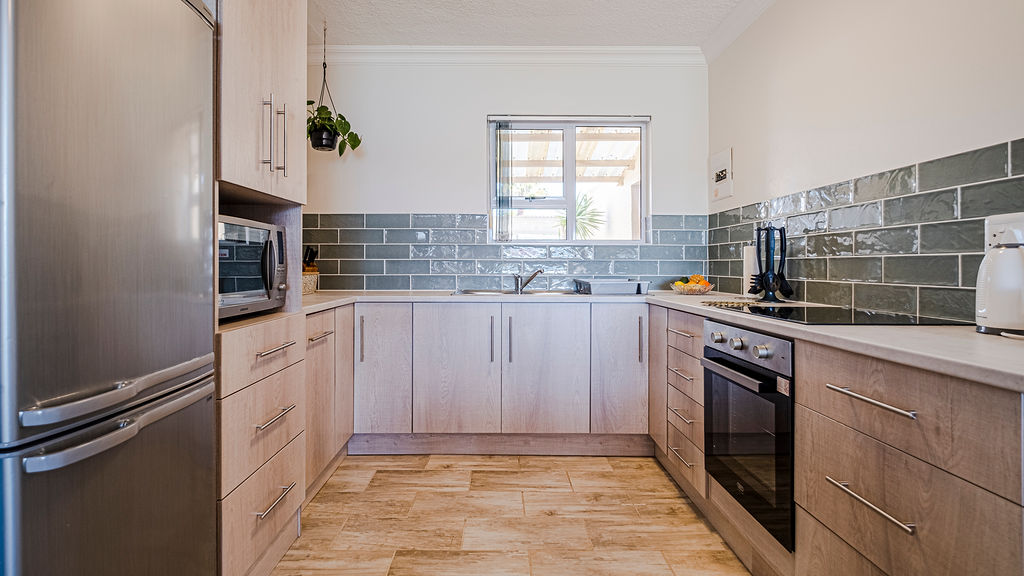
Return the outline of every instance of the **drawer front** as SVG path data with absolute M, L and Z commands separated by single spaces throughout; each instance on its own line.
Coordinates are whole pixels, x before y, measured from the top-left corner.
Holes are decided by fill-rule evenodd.
M 669 346 L 668 351 L 668 381 L 671 386 L 687 395 L 699 404 L 703 406 L 704 394 L 704 384 L 703 380 L 704 370 L 698 358 L 682 352 Z
M 304 345 L 308 348 L 315 345 L 321 340 L 329 339 L 335 333 L 335 309 L 306 315 L 305 330 L 306 337 Z
M 704 452 L 704 409 L 691 398 L 669 385 L 668 390 L 667 417 L 668 422 L 674 426 L 700 450 Z
M 220 397 L 225 397 L 304 358 L 305 315 L 294 314 L 285 317 L 222 332 L 217 335 L 217 379 Z
M 668 345 L 688 354 L 700 357 L 703 344 L 703 317 L 674 310 L 669 310 L 668 325 Z
M 687 439 L 682 432 L 670 424 L 668 428 L 668 459 L 677 465 L 683 476 L 701 497 L 706 497 L 707 483 L 703 452 Z
M 796 517 L 795 576 L 886 576 L 877 567 L 801 508 L 796 506 Z
M 796 464 L 795 501 L 887 574 L 921 575 L 996 574 L 1021 574 L 1022 510 L 1020 506 L 804 407 L 797 405 L 795 426 Z
M 1021 504 L 1021 394 L 994 388 L 831 348 L 800 342 L 797 347 L 795 372 L 797 377 L 794 392 L 796 401 L 831 418 Z
M 304 439 L 301 433 L 230 495 L 221 502 L 221 575 L 232 576 L 244 574 L 274 540 L 283 527 L 293 521 L 304 497 Z
M 305 362 L 299 362 L 220 401 L 221 481 L 221 498 L 228 494 L 300 433 L 305 428 L 305 412 L 306 408 L 304 378 Z

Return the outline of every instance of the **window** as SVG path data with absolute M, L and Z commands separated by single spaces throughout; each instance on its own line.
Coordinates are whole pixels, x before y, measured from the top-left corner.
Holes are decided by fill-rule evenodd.
M 647 118 L 599 118 L 521 119 L 504 117 L 489 119 L 491 150 L 490 159 L 491 203 L 490 238 L 496 242 L 579 242 L 640 241 L 644 236 L 646 180 L 645 158 Z

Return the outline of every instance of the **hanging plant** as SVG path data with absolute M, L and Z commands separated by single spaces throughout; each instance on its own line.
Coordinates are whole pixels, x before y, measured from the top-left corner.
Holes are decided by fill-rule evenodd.
M 351 125 L 343 115 L 337 113 L 327 82 L 326 43 L 326 23 L 324 29 L 324 46 L 323 75 L 319 103 L 307 99 L 307 136 L 313 148 L 319 151 L 332 151 L 336 146 L 341 157 L 347 148 L 356 149 L 361 145 L 361 137 L 355 132 L 351 130 Z M 324 104 L 324 95 L 326 91 L 330 107 Z

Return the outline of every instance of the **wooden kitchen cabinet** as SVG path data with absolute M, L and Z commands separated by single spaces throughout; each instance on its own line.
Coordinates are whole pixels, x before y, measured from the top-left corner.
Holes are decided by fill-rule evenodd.
M 356 333 L 354 383 L 354 430 L 356 434 L 371 433 L 412 433 L 412 303 L 360 303 L 355 305 Z
M 306 0 L 221 0 L 218 9 L 219 95 L 218 116 L 219 180 L 298 203 L 306 203 L 305 111 L 306 73 Z
M 648 432 L 648 350 L 647 305 L 642 303 L 594 303 L 591 307 L 591 394 L 590 403 L 591 433 L 614 434 L 644 434 Z
M 649 352 L 648 367 L 648 410 L 649 434 L 660 451 L 666 452 L 667 422 L 666 418 L 667 406 L 667 375 L 668 371 L 667 348 L 668 309 L 651 305 L 648 310 L 649 322 L 648 348 Z
M 336 454 L 334 422 L 335 404 L 335 313 L 333 309 L 306 316 L 306 361 L 305 392 L 306 404 L 306 459 L 305 478 L 307 483 L 314 483 Z
M 413 308 L 413 433 L 501 433 L 501 396 L 502 392 L 500 340 L 501 305 L 497 303 L 416 303 Z
M 590 303 L 564 303 L 555 304 L 513 303 L 502 305 L 502 390 L 501 432 L 506 433 L 588 433 L 590 429 Z
M 334 392 L 334 453 L 340 452 L 353 434 L 354 428 L 353 411 L 354 403 L 353 399 L 354 389 L 354 330 L 355 306 L 351 304 L 335 309 L 335 369 Z

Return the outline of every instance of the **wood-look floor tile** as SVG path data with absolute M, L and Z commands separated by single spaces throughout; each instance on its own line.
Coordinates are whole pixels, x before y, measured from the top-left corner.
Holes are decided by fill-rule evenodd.
M 640 521 L 623 521 L 612 519 L 585 519 L 587 531 L 595 549 L 602 550 L 672 550 L 682 539 L 691 538 L 715 537 L 702 524 L 666 523 L 656 523 Z
M 424 489 L 440 491 L 465 491 L 469 489 L 471 472 L 467 470 L 378 470 L 370 482 L 367 491 L 414 489 Z
M 597 493 L 528 492 L 523 492 L 523 497 L 526 516 L 572 517 L 585 518 L 617 518 L 625 520 L 638 520 L 639 516 L 628 495 L 623 494 Z
M 430 455 L 398 455 L 388 456 L 366 455 L 349 455 L 340 464 L 340 468 L 353 468 L 379 470 L 391 470 L 395 469 L 412 470 L 420 470 L 424 469 L 429 460 Z
M 565 471 L 543 471 L 472 471 L 471 490 L 496 491 L 553 491 L 572 492 L 572 487 Z
M 328 493 L 321 491 L 307 506 L 303 512 L 304 523 L 307 515 L 316 518 L 325 518 L 335 514 L 341 514 L 347 516 L 365 516 L 381 518 L 402 518 L 407 516 L 417 495 L 417 491 L 407 490 L 370 490 L 363 492 L 350 492 Z
M 360 549 L 407 549 L 430 550 L 456 550 L 461 548 L 464 520 L 449 521 L 443 518 L 437 520 L 420 516 L 411 516 L 406 518 L 385 519 L 365 517 L 351 517 L 330 544 L 330 548 L 337 550 Z
M 692 550 L 681 552 L 664 552 L 664 556 L 674 572 L 675 576 L 746 576 L 750 574 L 731 551 L 727 550 L 710 550 L 706 551 Z
M 368 485 L 377 470 L 371 469 L 347 468 L 339 467 L 335 471 L 324 485 L 320 492 L 358 492 L 364 490 Z
M 270 576 L 386 576 L 394 555 L 394 550 L 347 550 L 341 551 L 325 549 L 317 550 L 293 550 L 287 552 Z
M 672 570 L 661 553 L 657 551 L 578 551 L 545 550 L 529 552 L 533 576 L 673 576 Z
M 570 481 L 575 492 L 627 492 L 633 494 L 654 494 L 675 497 L 683 497 L 684 495 L 667 474 L 662 471 L 645 471 L 626 470 L 606 472 L 576 471 L 568 471 Z
M 613 470 L 638 470 L 654 472 L 664 472 L 661 466 L 655 458 L 649 457 L 607 457 L 607 461 Z
M 531 517 L 527 518 L 467 518 L 461 544 L 463 550 L 498 551 L 519 551 L 546 548 L 577 550 L 591 549 L 593 546 L 587 532 L 585 520 L 576 518 Z
M 518 491 L 484 491 L 472 490 L 467 492 L 444 492 L 422 491 L 418 492 L 410 511 L 413 515 L 428 516 L 433 518 L 450 517 L 463 519 L 471 516 L 482 517 L 524 517 L 523 493 Z
M 426 470 L 520 470 L 519 456 L 490 455 L 431 455 L 426 466 Z
M 530 558 L 525 552 L 491 552 L 399 550 L 396 554 L 387 576 L 530 576 Z
M 613 470 L 606 457 L 568 456 L 520 456 L 520 469 L 525 470 L 585 471 L 611 471 Z
M 632 493 L 629 500 L 634 504 L 641 519 L 654 522 L 662 521 L 671 522 L 683 522 L 688 524 L 705 522 L 689 499 L 684 497 L 659 495 L 660 494 Z
M 319 551 L 329 549 L 332 543 L 342 530 L 345 522 L 343 521 L 339 524 L 330 523 L 326 524 L 307 525 L 304 519 L 301 533 L 298 539 L 291 545 L 290 550 L 311 551 Z

